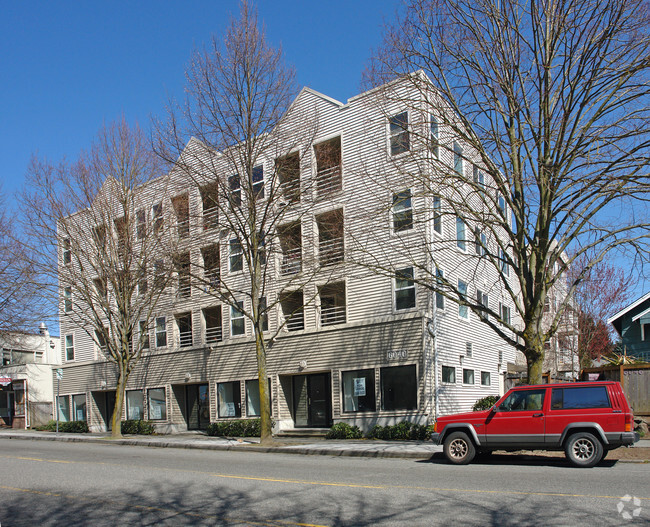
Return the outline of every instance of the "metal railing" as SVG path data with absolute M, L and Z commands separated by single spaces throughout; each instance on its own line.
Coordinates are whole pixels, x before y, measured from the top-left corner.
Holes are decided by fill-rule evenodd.
M 346 306 L 332 306 L 334 307 L 321 308 L 321 313 L 320 317 L 322 326 L 327 326 L 344 323 L 346 322 Z
M 342 172 L 340 164 L 335 166 L 318 170 L 316 179 L 317 187 L 317 196 L 320 197 L 328 196 L 334 193 L 342 191 Z
M 187 219 L 179 220 L 177 222 L 177 228 L 178 236 L 179 238 L 183 238 L 189 236 L 190 229 L 190 225 L 189 218 L 185 218 Z
M 206 328 L 205 335 L 205 340 L 206 344 L 211 344 L 222 341 L 222 337 L 223 335 L 221 326 L 216 326 L 214 327 L 210 327 Z
M 192 332 L 190 331 L 186 331 L 184 332 L 180 332 L 179 336 L 180 338 L 180 347 L 189 347 L 193 345 Z
M 189 278 L 182 278 L 184 279 L 179 279 L 177 296 L 180 298 L 187 298 L 191 297 L 191 283 Z
M 203 211 L 203 229 L 206 230 L 216 228 L 218 227 L 218 207 L 212 207 Z
M 219 289 L 220 281 L 220 269 L 205 269 L 204 274 L 204 278 L 206 283 L 205 285 L 206 291 L 210 289 L 215 290 Z
M 302 309 L 295 312 L 288 317 L 286 323 L 286 327 L 288 331 L 299 331 L 304 329 L 304 313 Z
M 341 262 L 344 258 L 344 241 L 343 236 L 325 241 L 319 242 L 319 254 L 320 264 L 324 266 Z
M 283 253 L 282 258 L 281 266 L 280 268 L 281 274 L 294 274 L 300 272 L 302 268 L 302 264 L 301 257 L 302 247 L 296 247 L 298 248 L 290 249 Z

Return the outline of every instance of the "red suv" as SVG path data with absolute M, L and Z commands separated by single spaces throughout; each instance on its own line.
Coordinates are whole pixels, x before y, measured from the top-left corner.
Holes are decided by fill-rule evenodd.
M 443 416 L 436 421 L 432 438 L 435 444 L 444 444 L 444 452 L 448 460 L 456 464 L 467 464 L 479 453 L 495 450 L 563 450 L 571 463 L 580 467 L 591 467 L 597 464 L 609 450 L 638 441 L 639 437 L 633 430 L 633 415 L 620 384 L 611 381 L 522 386 L 511 388 L 490 410 Z

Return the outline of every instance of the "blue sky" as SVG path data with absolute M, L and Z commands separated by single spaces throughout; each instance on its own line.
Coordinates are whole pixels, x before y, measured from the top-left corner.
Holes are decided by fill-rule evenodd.
M 0 172 L 3 191 L 11 204 L 11 194 L 22 185 L 30 156 L 35 153 L 52 161 L 67 157 L 73 159 L 94 137 L 104 121 L 112 121 L 123 115 L 148 129 L 151 115 L 163 116 L 165 103 L 170 96 L 182 97 L 185 67 L 194 48 L 208 42 L 212 34 L 222 34 L 230 13 L 237 16 L 239 8 L 237 0 L 137 1 L 51 1 L 4 2 L 0 26 L 0 157 L 3 161 Z M 382 22 L 392 17 L 398 4 L 397 0 L 329 0 L 325 2 L 278 0 L 259 0 L 259 15 L 265 24 L 268 38 L 274 46 L 282 44 L 288 62 L 296 66 L 298 82 L 342 101 L 359 93 L 360 76 L 373 48 L 380 43 Z

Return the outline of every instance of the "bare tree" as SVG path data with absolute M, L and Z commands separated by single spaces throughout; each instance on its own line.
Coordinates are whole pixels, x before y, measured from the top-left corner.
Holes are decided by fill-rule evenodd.
M 116 366 L 116 396 L 112 422 L 112 437 L 121 437 L 121 419 L 126 385 L 131 373 L 149 346 L 149 330 L 154 312 L 171 274 L 172 262 L 160 255 L 172 254 L 173 248 L 156 205 L 166 191 L 166 178 L 157 178 L 161 172 L 160 160 L 152 152 L 150 141 L 137 126 L 132 128 L 123 120 L 103 127 L 89 152 L 81 154 L 76 162 L 54 164 L 34 158 L 30 166 L 26 189 L 23 194 L 25 213 L 24 229 L 37 256 L 31 263 L 47 279 L 46 285 L 54 288 L 49 293 L 58 300 L 62 332 L 66 327 L 82 328 L 94 342 L 100 355 Z
M 499 274 L 496 282 L 489 285 L 508 297 L 514 308 L 512 319 L 464 293 L 452 282 L 432 276 L 434 265 L 422 270 L 430 275 L 420 283 L 474 310 L 504 339 L 526 355 L 529 383 L 540 383 L 545 343 L 554 335 L 577 286 L 612 251 L 637 256 L 640 264 L 648 259 L 649 135 L 650 48 L 648 6 L 644 0 L 605 1 L 499 2 L 492 0 L 413 0 L 406 3 L 404 15 L 386 29 L 384 42 L 368 70 L 367 81 L 376 86 L 398 75 L 410 82 L 410 91 L 385 89 L 386 104 L 399 102 L 412 117 L 411 122 L 391 122 L 391 127 L 408 135 L 412 157 L 419 157 L 414 169 L 404 162 L 398 168 L 418 182 L 429 199 L 442 198 L 443 206 L 432 215 L 449 214 L 471 229 L 478 228 L 476 265 L 491 265 Z M 547 325 L 544 321 L 544 302 L 553 285 L 564 278 L 575 260 L 587 256 L 579 274 L 572 275 L 565 298 Z M 466 231 L 459 227 L 449 243 Z
M 316 267 L 304 259 L 301 219 L 308 207 L 306 183 L 301 181 L 300 172 L 303 157 L 310 149 L 316 122 L 314 115 L 300 115 L 291 105 L 297 94 L 294 69 L 285 65 L 282 50 L 271 47 L 267 42 L 255 10 L 244 0 L 238 20 L 233 17 L 223 38 L 213 37 L 209 47 L 195 51 L 187 71 L 187 98 L 180 104 L 172 104 L 169 123 L 157 123 L 160 134 L 159 153 L 187 178 L 200 187 L 203 208 L 197 213 L 205 231 L 220 233 L 222 244 L 203 248 L 201 256 L 192 269 L 191 276 L 203 289 L 230 309 L 232 315 L 250 322 L 254 333 L 259 387 L 262 443 L 271 442 L 270 396 L 267 381 L 267 354 L 280 331 L 298 328 L 303 323 L 303 308 L 316 296 L 305 292 L 304 287 L 314 274 Z M 237 278 L 221 279 L 217 261 L 225 243 L 228 254 L 229 272 L 242 272 Z M 269 330 L 269 315 L 281 311 L 276 325 Z

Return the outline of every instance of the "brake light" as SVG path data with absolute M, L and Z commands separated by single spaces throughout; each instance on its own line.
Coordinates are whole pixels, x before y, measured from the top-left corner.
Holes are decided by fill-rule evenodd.
M 630 423 L 626 423 L 625 426 L 625 432 L 629 432 L 633 431 L 631 429 L 631 425 Z

